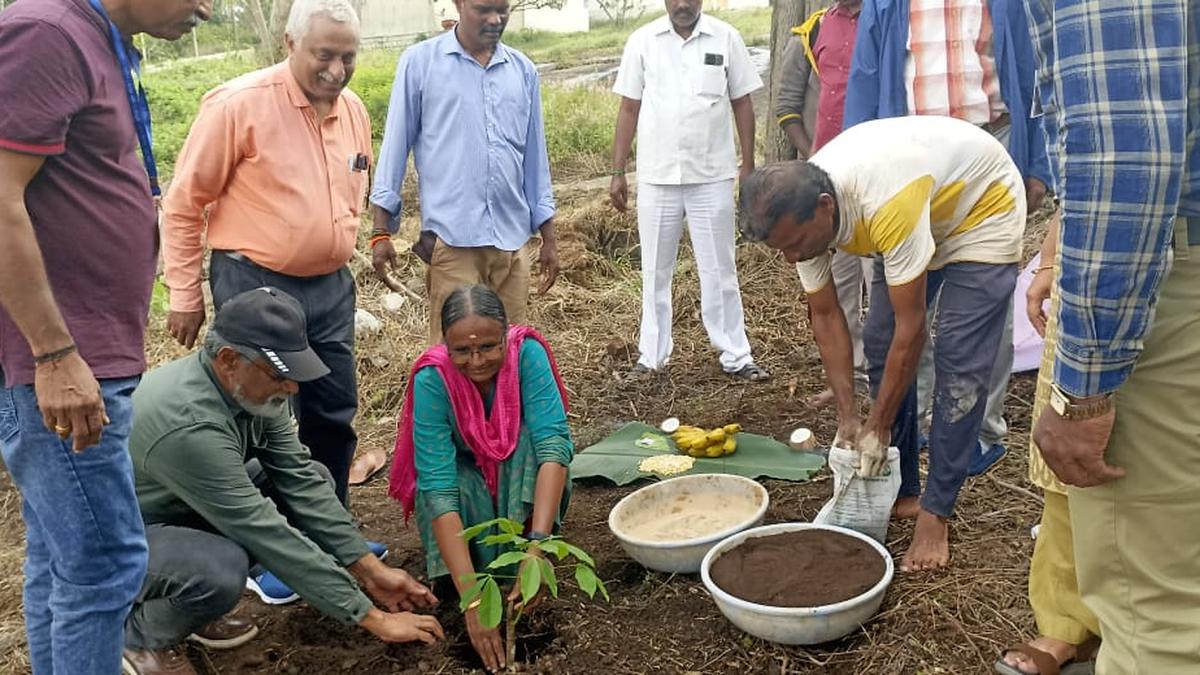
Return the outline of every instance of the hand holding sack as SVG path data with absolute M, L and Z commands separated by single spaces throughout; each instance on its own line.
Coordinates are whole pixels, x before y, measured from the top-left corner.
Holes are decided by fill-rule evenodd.
M 863 533 L 881 542 L 885 541 L 892 508 L 899 492 L 901 480 L 899 450 L 894 447 L 884 448 L 868 445 L 870 455 L 863 451 L 840 447 L 835 443 L 829 454 L 829 463 L 834 476 L 834 495 L 823 505 L 813 522 L 844 527 Z M 869 434 L 859 442 L 869 444 L 873 435 Z M 873 472 L 869 475 L 863 470 L 864 466 Z

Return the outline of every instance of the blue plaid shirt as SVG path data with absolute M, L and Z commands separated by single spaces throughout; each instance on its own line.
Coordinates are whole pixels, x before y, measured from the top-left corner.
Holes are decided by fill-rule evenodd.
M 1060 328 L 1053 379 L 1068 393 L 1085 396 L 1114 391 L 1129 377 L 1153 318 L 1159 288 L 1167 271 L 1176 215 L 1200 218 L 1200 48 L 1200 12 L 1187 10 L 1194 0 L 1029 0 L 1026 5 L 1041 66 L 1038 90 L 1049 138 L 1060 151 L 1055 172 L 1063 211 L 1060 249 L 1062 258 Z

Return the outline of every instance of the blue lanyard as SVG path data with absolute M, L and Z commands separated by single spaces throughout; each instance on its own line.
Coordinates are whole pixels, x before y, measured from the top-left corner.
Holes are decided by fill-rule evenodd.
M 127 97 L 133 118 L 145 168 L 149 180 L 152 196 L 161 197 L 156 164 L 153 152 L 151 116 L 147 98 L 140 77 L 140 54 L 135 50 L 127 50 L 125 42 L 116 26 L 109 17 L 100 0 L 89 0 L 93 8 L 103 17 L 109 28 L 111 43 L 116 54 L 123 78 Z M 133 79 L 137 76 L 137 84 Z

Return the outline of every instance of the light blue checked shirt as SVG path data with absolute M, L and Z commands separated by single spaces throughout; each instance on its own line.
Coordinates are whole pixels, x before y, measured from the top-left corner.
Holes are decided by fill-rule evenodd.
M 1055 174 L 1063 209 L 1060 332 L 1053 378 L 1066 391 L 1079 397 L 1114 391 L 1128 378 L 1152 322 L 1160 285 L 1167 271 L 1176 215 L 1200 218 L 1200 55 L 1200 12 L 1191 0 L 1029 0 L 1026 5 L 1040 61 L 1039 97 L 1046 115 L 1047 134 L 1059 153 Z
M 466 53 L 452 30 L 408 48 L 399 59 L 370 201 L 393 215 L 388 228 L 397 231 L 402 207 L 400 192 L 411 150 L 417 172 L 423 230 L 432 231 L 450 247 L 494 247 L 507 251 L 519 250 L 555 212 L 543 124 L 539 78 L 534 64 L 522 54 L 500 43 L 486 69 Z

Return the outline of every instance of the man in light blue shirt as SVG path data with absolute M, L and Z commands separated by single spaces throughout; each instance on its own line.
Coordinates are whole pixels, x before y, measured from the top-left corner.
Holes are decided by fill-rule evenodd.
M 512 322 L 525 323 L 535 234 L 541 233 L 539 294 L 548 291 L 558 274 L 558 260 L 553 218 L 555 211 L 542 118 L 539 78 L 534 64 L 524 54 L 499 43 L 510 13 L 508 0 L 456 0 L 461 22 L 454 29 L 408 48 L 399 61 L 371 197 L 375 233 L 371 240 L 373 263 L 382 279 L 397 257 L 389 236 L 397 231 L 402 208 L 401 190 L 410 151 L 418 174 L 423 234 L 413 250 L 428 263 L 427 289 L 430 307 L 429 342 L 440 342 L 440 314 L 443 301 L 459 285 L 485 283 L 499 294 Z

